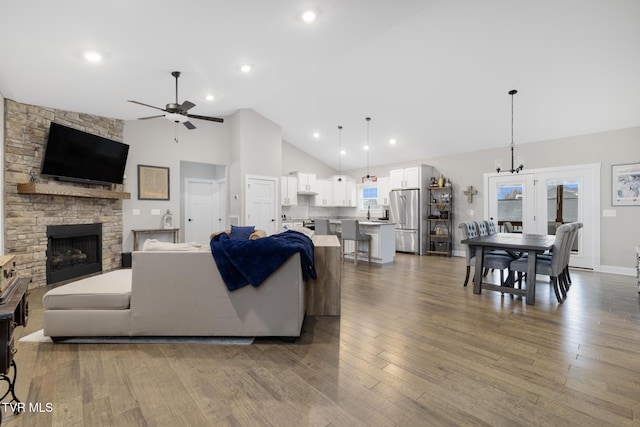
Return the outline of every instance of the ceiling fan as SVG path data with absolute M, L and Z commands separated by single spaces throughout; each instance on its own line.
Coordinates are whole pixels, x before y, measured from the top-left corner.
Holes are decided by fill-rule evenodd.
M 183 123 L 189 130 L 197 128 L 189 120 L 189 118 L 211 121 L 223 123 L 224 119 L 220 118 L 189 114 L 188 111 L 196 105 L 189 101 L 185 101 L 181 104 L 178 103 L 178 79 L 181 75 L 181 71 L 174 71 L 170 74 L 175 78 L 176 92 L 176 99 L 175 103 L 169 103 L 163 108 L 158 107 L 132 100 L 127 100 L 130 102 L 152 108 L 165 112 L 165 114 L 139 118 L 141 120 L 151 119 L 163 117 L 176 123 Z

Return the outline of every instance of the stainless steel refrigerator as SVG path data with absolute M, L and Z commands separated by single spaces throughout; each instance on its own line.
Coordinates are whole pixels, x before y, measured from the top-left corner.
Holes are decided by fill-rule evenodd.
M 396 251 L 414 253 L 421 253 L 421 230 L 420 189 L 407 189 L 405 190 L 392 190 L 390 193 L 390 220 L 396 224 L 395 232 L 396 234 Z

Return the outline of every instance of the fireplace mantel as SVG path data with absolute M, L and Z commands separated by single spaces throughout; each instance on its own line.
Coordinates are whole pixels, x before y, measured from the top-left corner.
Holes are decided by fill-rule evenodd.
M 29 194 L 50 195 L 76 197 L 94 198 L 111 199 L 130 199 L 131 195 L 127 192 L 98 189 L 77 187 L 73 186 L 55 185 L 40 183 L 19 183 L 17 186 L 17 190 L 19 194 Z

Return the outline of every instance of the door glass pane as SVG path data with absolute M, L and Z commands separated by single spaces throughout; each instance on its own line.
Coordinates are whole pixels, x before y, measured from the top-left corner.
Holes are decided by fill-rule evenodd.
M 510 222 L 514 227 L 514 231 L 522 231 L 523 219 L 523 186 L 518 184 L 499 184 L 498 182 L 497 187 L 498 200 L 497 219 L 498 223 L 501 227 L 504 222 Z
M 580 201 L 579 199 L 580 189 L 579 181 L 576 180 L 567 179 L 547 182 L 547 214 L 548 234 L 555 235 L 557 229 L 560 225 L 572 222 L 578 221 Z M 573 245 L 572 252 L 576 252 L 579 246 L 578 241 L 580 236 L 579 233 Z

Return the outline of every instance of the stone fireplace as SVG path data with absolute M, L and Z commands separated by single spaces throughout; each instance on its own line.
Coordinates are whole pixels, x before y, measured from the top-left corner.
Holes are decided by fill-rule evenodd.
M 47 231 L 50 226 L 88 224 L 101 224 L 100 261 L 103 271 L 121 267 L 122 239 L 122 200 L 98 197 L 75 196 L 70 189 L 114 190 L 109 186 L 102 186 L 56 182 L 40 175 L 50 122 L 52 121 L 121 142 L 125 123 L 120 120 L 23 104 L 5 98 L 5 137 L 4 210 L 3 227 L 5 235 L 5 254 L 16 255 L 16 265 L 21 275 L 32 277 L 32 286 L 43 286 L 52 282 L 47 277 L 47 263 L 49 259 L 47 248 L 49 241 Z M 29 182 L 31 170 L 38 177 L 40 184 L 60 186 L 60 194 L 18 194 L 17 185 Z M 122 185 L 115 189 L 121 191 Z
M 47 226 L 47 252 L 46 270 L 47 284 L 55 283 L 102 271 L 102 224 L 75 224 L 73 225 L 55 225 Z

